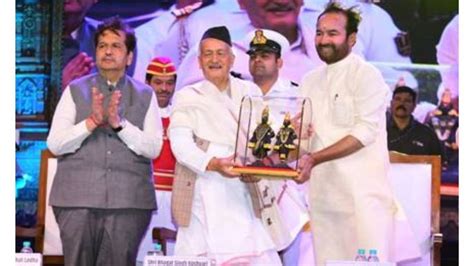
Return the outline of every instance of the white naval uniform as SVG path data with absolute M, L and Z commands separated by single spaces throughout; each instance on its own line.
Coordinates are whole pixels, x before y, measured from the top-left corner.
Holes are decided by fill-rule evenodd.
M 389 90 L 378 70 L 358 56 L 351 54 L 339 62 L 316 69 L 305 76 L 301 88 L 302 95 L 311 98 L 313 105 L 313 124 L 316 130 L 311 142 L 311 151 L 318 151 L 328 147 L 349 134 L 359 140 L 364 147 L 353 154 L 317 165 L 311 172 L 310 187 L 311 227 L 313 231 L 317 265 L 324 265 L 325 260 L 352 260 L 359 248 L 376 249 L 381 261 L 396 261 L 419 257 L 420 253 L 408 222 L 402 219 L 402 210 L 395 200 L 388 180 L 387 173 L 389 164 L 385 123 L 385 112 L 389 97 Z
M 136 43 L 136 62 L 133 77 L 138 80 L 145 82 L 146 72 L 148 64 L 157 56 L 168 56 L 175 64 L 177 63 L 179 50 L 175 47 L 163 47 L 164 42 L 171 40 L 176 40 L 178 35 L 173 26 L 176 24 L 177 18 L 169 11 L 161 11 L 157 13 L 157 17 L 139 26 L 135 29 Z
M 314 265 L 314 259 L 312 243 L 312 235 L 310 231 L 301 231 L 309 219 L 309 215 L 307 193 L 307 183 L 300 185 L 296 184 L 293 180 L 266 180 L 264 179 L 259 182 L 259 187 L 263 188 L 267 185 L 271 184 L 271 189 L 278 199 L 278 205 L 281 222 L 289 233 L 283 241 L 281 246 L 277 248 L 283 251 L 282 259 L 285 266 L 298 265 Z M 295 98 L 300 96 L 299 88 L 286 79 L 279 78 L 265 95 L 258 94 L 263 97 L 263 104 L 269 107 L 270 114 L 269 119 L 270 124 L 273 130 L 276 134 L 282 125 L 286 113 L 295 114 L 301 111 L 296 99 L 290 100 L 284 98 Z
M 383 9 L 379 6 L 374 4 L 362 2 L 357 0 L 338 0 L 336 1 L 342 3 L 344 7 L 349 7 L 356 6 L 360 12 L 362 19 L 358 28 L 357 39 L 357 43 L 353 49 L 353 52 L 362 55 L 366 61 L 377 62 L 386 62 L 411 63 L 411 59 L 407 56 L 403 56 L 399 54 L 394 39 L 401 31 L 396 26 L 390 15 Z M 305 8 L 302 13 L 302 21 L 316 31 L 316 24 L 317 18 L 324 10 L 325 5 L 330 1 L 326 0 L 313 0 L 311 1 L 305 1 Z
M 383 63 L 375 65 L 381 72 L 384 79 L 390 87 L 394 87 L 401 77 L 403 77 L 407 86 L 414 88 L 418 87 L 418 83 L 414 76 L 409 72 L 396 69 L 392 66 L 387 65 L 386 63 L 391 63 L 395 65 L 397 63 L 410 64 L 412 59 L 408 56 L 399 55 L 396 43 L 394 39 L 402 30 L 398 29 L 390 15 L 378 5 L 357 0 L 337 0 L 337 2 L 342 3 L 344 7 L 349 7 L 356 6 L 361 13 L 362 19 L 358 28 L 357 41 L 352 50 L 353 53 L 363 56 L 366 61 Z M 301 14 L 302 18 L 301 21 L 314 32 L 316 31 L 316 24 L 317 18 L 324 10 L 325 5 L 330 1 L 327 0 L 314 0 L 310 1 L 305 1 L 305 7 Z
M 160 12 L 157 17 L 141 25 L 135 29 L 135 33 L 137 40 L 137 62 L 134 73 L 134 78 L 140 80 L 145 80 L 146 67 L 151 60 L 157 56 L 166 56 L 170 58 L 177 67 L 181 64 L 180 46 L 182 36 L 191 49 L 195 44 L 199 42 L 204 32 L 209 28 L 222 25 L 235 25 L 242 21 L 235 16 L 240 16 L 239 8 L 237 1 L 221 0 L 216 0 L 215 3 L 197 10 L 185 17 L 179 18 L 172 14 L 172 10 L 176 9 L 174 4 L 168 11 Z

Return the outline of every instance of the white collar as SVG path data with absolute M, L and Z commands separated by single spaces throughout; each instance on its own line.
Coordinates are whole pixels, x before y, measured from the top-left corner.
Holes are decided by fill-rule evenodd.
M 107 85 L 112 86 L 116 87 L 115 86 L 117 85 L 118 81 L 114 82 L 112 82 L 108 80 L 107 81 Z
M 288 90 L 291 86 L 291 82 L 281 77 L 279 77 L 270 89 L 267 94 L 268 95 L 272 94 L 270 93 L 284 92 Z
M 303 36 L 301 28 L 300 29 L 301 25 L 302 24 L 298 23 L 297 36 L 297 38 L 295 42 L 291 44 L 290 45 L 290 50 L 296 49 L 300 47 L 302 45 L 303 41 Z
M 75 30 L 70 34 L 73 39 L 76 40 L 78 35 L 78 32 L 80 27 Z
M 171 113 L 171 104 L 169 104 L 169 105 L 163 108 L 159 107 L 160 116 L 163 117 L 169 117 Z
M 341 69 L 344 69 L 353 59 L 355 55 L 351 53 L 349 53 L 346 57 L 339 61 L 335 63 L 326 65 L 327 70 L 331 72 L 337 71 Z

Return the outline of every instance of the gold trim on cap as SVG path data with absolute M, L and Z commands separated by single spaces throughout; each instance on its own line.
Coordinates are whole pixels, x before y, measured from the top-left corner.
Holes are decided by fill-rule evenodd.
M 166 64 L 157 62 L 152 62 L 149 64 L 154 66 L 161 67 L 167 67 L 174 66 L 173 62 L 172 64 L 171 62 Z
M 258 28 L 255 32 L 255 35 L 253 39 L 252 40 L 252 44 L 256 45 L 259 44 L 265 44 L 267 43 L 267 39 L 264 35 L 264 34 L 263 30 L 259 29 Z M 258 35 L 258 33 L 261 33 L 261 35 Z
M 164 72 L 158 72 L 150 70 L 147 70 L 146 73 L 154 75 L 158 75 L 167 76 L 175 75 L 176 73 L 176 71 L 171 72 L 167 72 L 163 71 Z

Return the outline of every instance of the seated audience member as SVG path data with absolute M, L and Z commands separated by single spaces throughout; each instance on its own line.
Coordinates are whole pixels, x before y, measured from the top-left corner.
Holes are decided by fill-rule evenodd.
M 427 126 L 417 121 L 412 114 L 415 108 L 416 104 L 417 93 L 409 87 L 405 86 L 401 86 L 394 89 L 390 107 L 390 112 L 387 118 L 387 132 L 388 150 L 415 155 L 442 155 L 442 151 L 441 144 L 433 130 Z

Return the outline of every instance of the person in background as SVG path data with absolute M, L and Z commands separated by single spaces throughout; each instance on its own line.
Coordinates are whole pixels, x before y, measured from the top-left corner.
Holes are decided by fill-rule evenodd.
M 155 194 L 157 201 L 157 211 L 153 212 L 150 224 L 140 246 L 137 260 L 141 262 L 148 251 L 153 250 L 153 241 L 152 236 L 153 228 L 158 228 L 162 230 L 170 230 L 175 233 L 177 229 L 172 219 L 171 210 L 171 193 L 174 176 L 174 172 L 176 160 L 172 152 L 167 131 L 170 122 L 171 104 L 171 100 L 174 94 L 176 82 L 176 68 L 173 62 L 167 57 L 156 57 L 147 65 L 146 83 L 153 88 L 158 102 L 163 130 L 163 144 L 160 155 L 153 161 L 153 173 L 155 190 Z M 166 250 L 169 255 L 171 250 Z
M 137 64 L 135 65 L 134 78 L 141 80 L 145 76 L 147 63 L 157 56 L 165 54 L 172 60 L 176 67 L 178 67 L 191 46 L 198 42 L 200 38 L 206 29 L 212 26 L 221 25 L 221 20 L 213 15 L 213 19 L 206 19 L 206 28 L 202 27 L 195 22 L 190 20 L 190 15 L 215 2 L 230 2 L 226 0 L 177 0 L 169 10 L 162 10 L 155 12 L 155 17 L 149 21 L 139 26 L 135 29 L 137 38 Z M 153 38 L 148 37 L 153 35 Z
M 135 43 L 134 31 L 115 16 L 99 26 L 94 37 L 97 72 L 72 81 L 65 89 L 57 106 L 47 140 L 47 145 L 51 152 L 58 157 L 58 164 L 49 199 L 52 206 L 59 229 L 66 265 L 134 265 L 139 245 L 149 223 L 153 210 L 157 208 L 153 185 L 151 160 L 157 157 L 161 151 L 163 134 L 162 125 L 156 96 L 148 85 L 139 82 L 126 75 L 125 70 L 132 60 Z
M 73 80 L 98 71 L 95 65 L 95 55 L 94 36 L 100 21 L 91 18 L 86 16 L 89 11 L 100 0 L 65 0 L 64 5 L 62 43 L 62 87 L 63 91 L 67 85 Z M 135 47 L 132 56 L 132 62 L 127 66 L 126 73 L 132 77 L 135 68 L 136 56 Z
M 236 60 L 232 70 L 241 74 L 244 79 L 252 79 L 247 67 L 248 59 L 245 54 L 247 45 L 245 35 L 249 32 L 259 28 L 273 30 L 285 36 L 290 44 L 290 49 L 282 58 L 285 63 L 280 70 L 280 76 L 299 84 L 304 74 L 318 66 L 323 64 L 315 50 L 309 48 L 314 46 L 315 26 L 314 19 L 324 10 L 323 6 L 328 0 L 321 1 L 317 0 L 309 1 L 295 0 L 286 1 L 264 0 L 238 0 L 239 7 L 230 0 L 227 8 L 221 8 L 217 3 L 198 10 L 189 16 L 188 23 L 196 30 L 206 30 L 205 26 L 210 23 L 206 18 L 211 16 L 219 19 L 213 19 L 212 23 L 228 26 L 234 41 L 234 47 L 236 55 Z M 369 3 L 362 3 L 358 1 L 343 1 L 351 5 L 356 5 L 363 11 L 360 32 L 360 37 L 354 48 L 354 52 L 371 61 L 384 62 L 411 63 L 410 58 L 399 54 L 394 39 L 400 31 L 395 26 L 390 16 L 382 9 L 376 5 Z M 182 73 L 187 75 L 179 75 L 177 87 L 178 90 L 183 86 L 203 79 L 196 60 L 197 49 L 196 42 L 189 41 L 189 51 L 182 61 L 178 68 L 178 74 Z M 383 75 L 388 80 L 396 81 L 402 75 L 409 75 L 409 73 L 394 70 L 390 67 L 384 67 Z M 192 30 L 188 29 L 189 35 L 195 34 Z M 407 82 L 413 80 L 407 77 Z
M 73 80 L 84 76 L 90 73 L 95 68 L 94 63 L 94 59 L 95 49 L 93 41 L 93 37 L 95 33 L 98 22 L 92 19 L 85 17 L 87 13 L 98 0 L 72 0 L 64 2 L 64 15 L 62 43 L 62 64 L 63 68 L 62 73 L 62 90 Z
M 417 121 L 412 114 L 416 106 L 417 94 L 414 90 L 406 86 L 400 86 L 394 90 L 390 106 L 390 111 L 387 117 L 387 135 L 388 149 L 391 151 L 396 151 L 402 153 L 414 155 L 442 155 L 443 151 L 439 139 L 431 128 Z

